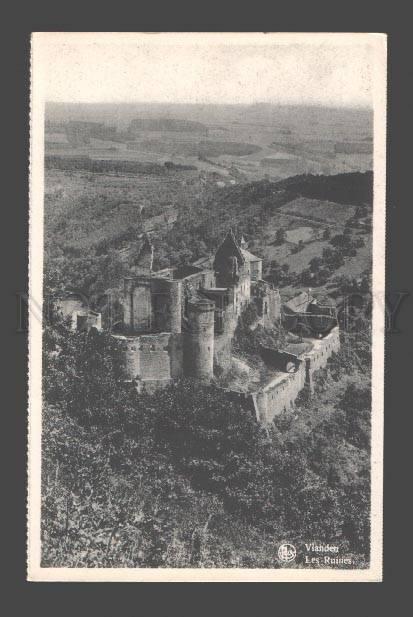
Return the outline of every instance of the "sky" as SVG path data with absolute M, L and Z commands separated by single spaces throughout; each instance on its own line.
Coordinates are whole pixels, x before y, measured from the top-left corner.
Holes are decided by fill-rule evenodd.
M 376 35 L 312 34 L 214 34 L 200 33 L 190 34 L 142 33 L 53 33 L 34 33 L 32 47 L 32 73 L 34 82 L 41 89 L 44 100 L 52 102 L 90 103 L 105 102 L 141 102 L 250 104 L 260 102 L 280 104 L 309 104 L 345 107 L 371 107 L 374 70 Z

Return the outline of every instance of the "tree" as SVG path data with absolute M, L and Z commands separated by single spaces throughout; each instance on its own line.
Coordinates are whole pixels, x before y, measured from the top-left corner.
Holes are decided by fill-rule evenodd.
M 321 257 L 314 257 L 314 258 L 310 260 L 309 265 L 311 272 L 318 272 L 321 267 L 323 263 L 323 261 Z
M 326 247 L 323 251 L 322 257 L 327 266 L 333 269 L 337 269 L 344 264 L 344 259 L 342 255 L 339 251 Z
M 286 240 L 286 232 L 284 228 L 279 228 L 276 233 L 275 243 L 276 245 L 280 245 L 284 243 Z
M 82 423 L 91 424 L 116 420 L 120 407 L 127 407 L 129 400 L 129 391 L 124 382 L 124 369 L 123 358 L 116 340 L 105 332 L 99 332 L 93 328 L 88 332 L 72 332 L 67 321 L 57 318 L 54 323 L 45 325 L 43 339 L 44 360 L 43 387 L 46 400 L 52 404 L 59 404 Z

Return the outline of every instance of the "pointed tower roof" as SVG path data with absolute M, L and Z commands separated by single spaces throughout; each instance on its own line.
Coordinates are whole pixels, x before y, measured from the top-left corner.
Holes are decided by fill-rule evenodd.
M 236 256 L 241 264 L 245 263 L 245 259 L 233 233 L 232 228 L 230 228 L 226 236 L 221 244 L 217 249 L 216 256 L 220 253 L 224 251 L 226 253 L 231 254 Z

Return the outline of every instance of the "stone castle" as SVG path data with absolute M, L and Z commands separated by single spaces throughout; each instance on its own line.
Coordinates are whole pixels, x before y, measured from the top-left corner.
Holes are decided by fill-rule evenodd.
M 126 261 L 130 275 L 124 278 L 122 293 L 123 321 L 114 328 L 112 334 L 123 348 L 127 377 L 137 388 L 152 391 L 185 376 L 204 381 L 212 380 L 217 367 L 225 371 L 233 363 L 232 343 L 239 316 L 248 305 L 255 305 L 258 323 L 269 330 L 282 322 L 290 329 L 301 323 L 318 325 L 306 339 L 304 345 L 295 345 L 294 354 L 289 350 L 262 349 L 262 357 L 268 368 L 264 382 L 260 381 L 247 391 L 228 389 L 228 395 L 248 407 L 260 422 L 268 423 L 278 414 L 294 405 L 294 401 L 303 388 L 312 389 L 314 371 L 324 366 L 331 354 L 339 349 L 339 334 L 334 308 L 318 305 L 310 291 L 299 293 L 282 305 L 279 290 L 262 279 L 262 259 L 249 252 L 244 238 L 238 243 L 231 229 L 217 250 L 213 259 L 173 268 L 153 272 L 153 247 L 147 235 L 138 251 L 126 250 L 123 256 Z M 60 308 L 65 316 L 70 314 L 73 328 L 101 328 L 100 315 L 89 310 L 78 298 L 71 296 L 61 301 Z

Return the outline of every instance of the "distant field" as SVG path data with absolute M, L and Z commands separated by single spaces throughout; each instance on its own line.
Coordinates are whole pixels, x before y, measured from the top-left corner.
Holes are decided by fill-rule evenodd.
M 326 222 L 343 225 L 347 219 L 354 215 L 355 207 L 347 205 L 345 205 L 303 197 L 299 197 L 281 207 L 280 212 L 290 215 L 293 215 L 307 219 L 313 219 L 320 222 Z
M 369 110 L 331 109 L 326 108 L 275 106 L 152 105 L 151 109 L 138 105 L 64 105 L 48 104 L 46 111 L 47 120 L 46 152 L 50 154 L 64 153 L 95 157 L 159 163 L 170 160 L 176 163 L 194 165 L 204 170 L 212 170 L 211 162 L 199 161 L 198 155 L 212 160 L 223 169 L 230 168 L 247 182 L 267 178 L 275 181 L 296 175 L 309 173 L 329 175 L 346 172 L 365 171 L 372 168 L 372 156 L 370 152 L 372 141 L 372 114 Z M 96 134 L 89 135 L 90 144 L 68 143 L 65 132 L 68 119 L 102 124 L 100 140 Z M 340 153 L 340 144 L 346 144 L 345 151 Z M 364 144 L 365 152 L 360 152 L 360 143 Z
M 288 264 L 291 272 L 295 272 L 299 274 L 308 267 L 311 260 L 315 257 L 322 257 L 323 249 L 331 245 L 326 241 L 315 241 L 306 244 L 300 252 L 296 253 L 291 252 L 292 245 L 286 243 L 280 247 L 267 246 L 264 250 L 264 263 L 269 264 L 272 260 L 276 260 L 280 264 Z M 344 275 L 353 278 L 357 278 L 367 269 L 371 267 L 372 252 L 371 237 L 368 235 L 364 235 L 366 245 L 358 249 L 356 257 L 346 257 L 344 265 L 339 268 L 334 272 L 334 276 L 339 275 Z
M 291 252 L 293 247 L 291 244 L 286 244 L 282 247 L 268 247 L 265 252 L 266 260 L 269 261 L 274 259 L 281 264 L 287 264 L 290 266 L 290 270 L 299 273 L 309 266 L 308 265 L 311 259 L 318 256 L 321 256 L 323 248 L 329 244 L 325 241 L 317 241 L 306 244 L 301 251 L 295 254 Z M 283 250 L 277 250 L 277 248 L 281 249 Z
M 333 202 L 310 199 L 306 197 L 300 197 L 283 205 L 276 211 L 267 224 L 264 236 L 261 243 L 264 262 L 267 267 L 273 259 L 282 265 L 287 264 L 291 272 L 299 273 L 308 268 L 311 260 L 315 257 L 321 257 L 324 248 L 331 247 L 328 240 L 322 240 L 324 230 L 329 229 L 331 236 L 342 233 L 346 222 L 355 212 L 355 206 L 338 204 Z M 368 233 L 363 235 L 366 246 L 358 249 L 355 257 L 345 257 L 345 264 L 336 271 L 333 275 L 345 275 L 355 279 L 368 268 L 371 267 L 371 237 Z M 277 230 L 281 228 L 286 230 L 286 242 L 280 245 L 275 242 Z M 302 250 L 294 252 L 300 240 L 304 243 Z
M 174 154 L 180 156 L 198 156 L 215 157 L 223 155 L 246 156 L 260 151 L 261 147 L 254 144 L 221 140 L 222 141 L 196 141 L 164 140 L 144 139 L 144 140 L 128 144 L 128 148 L 134 150 L 143 150 L 151 152 L 166 154 L 173 156 Z
M 296 243 L 300 241 L 306 242 L 312 239 L 314 235 L 314 229 L 311 227 L 298 227 L 294 229 L 290 229 L 286 231 L 286 236 L 287 242 Z

